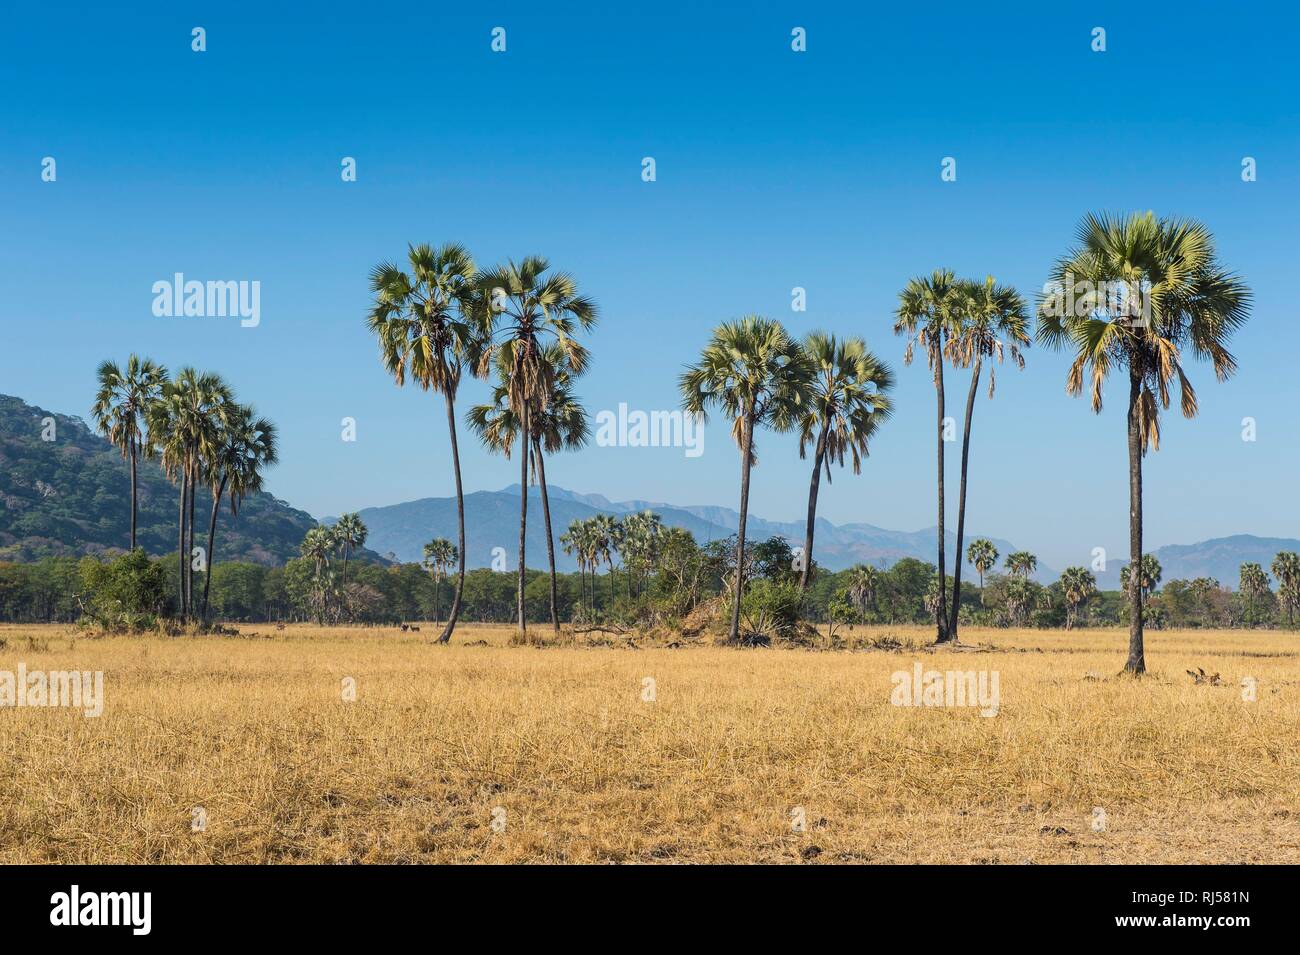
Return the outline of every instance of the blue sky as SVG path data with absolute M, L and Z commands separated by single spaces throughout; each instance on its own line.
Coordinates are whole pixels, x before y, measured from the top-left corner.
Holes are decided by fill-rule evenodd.
M 754 311 L 781 319 L 798 335 L 817 327 L 860 336 L 898 372 L 897 415 L 882 429 L 861 477 L 846 472 L 821 493 L 822 516 L 909 530 L 934 524 L 933 390 L 922 364 L 904 368 L 890 313 L 906 279 L 939 266 L 1011 283 L 1032 295 L 1088 210 L 1147 210 L 1202 218 L 1218 237 L 1220 255 L 1256 292 L 1254 318 L 1233 344 L 1242 372 L 1223 386 L 1198 366 L 1199 419 L 1166 418 L 1163 450 L 1147 459 L 1147 542 L 1152 547 L 1238 532 L 1300 536 L 1292 494 L 1298 464 L 1294 249 L 1300 201 L 1300 110 L 1294 61 L 1300 16 L 1291 5 L 1189 4 L 1140 12 L 1130 4 L 902 5 L 869 14 L 859 6 L 645 4 L 625 11 L 566 4 L 497 4 L 480 11 L 378 2 L 319 6 L 310 16 L 247 4 L 29 5 L 9 12 L 0 50 L 0 182 L 4 251 L 0 258 L 0 391 L 61 412 L 85 414 L 98 361 L 135 352 L 218 371 L 281 427 L 283 461 L 269 479 L 272 492 L 319 515 L 452 492 L 441 406 L 386 379 L 363 324 L 368 268 L 414 241 L 463 241 L 483 264 L 537 252 L 573 273 L 604 316 L 589 342 L 596 360 L 578 390 L 590 409 L 677 407 L 676 378 L 718 321 Z M 1085 562 L 1096 545 L 1122 556 L 1128 544 L 1122 384 L 1113 385 L 1102 416 L 1063 392 L 1067 357 L 1032 348 L 1025 371 L 1002 370 L 995 401 L 980 399 L 974 423 L 968 529 L 1011 539 L 1056 566 Z M 547 463 L 553 483 L 606 496 L 736 506 L 738 458 L 716 420 L 697 459 L 675 449 L 594 447 Z M 151 286 L 178 271 L 190 278 L 261 281 L 261 325 L 242 329 L 236 319 L 154 317 Z M 766 436 L 752 489 L 752 512 L 773 519 L 798 519 L 805 506 L 808 474 L 791 438 Z M 516 480 L 517 470 L 462 436 L 466 487 L 493 490 Z M 950 413 L 960 415 L 966 376 L 949 375 Z M 340 181 L 341 157 L 356 157 L 358 181 Z M 358 441 L 339 440 L 343 416 L 358 420 Z M 807 53 L 789 49 L 794 26 L 807 28 Z M 791 311 L 792 287 L 807 288 L 808 311 Z M 192 27 L 207 29 L 207 52 L 191 51 Z M 941 182 L 940 161 L 957 159 L 957 182 Z M 1089 49 L 1094 26 L 1107 29 L 1105 54 Z M 1258 182 L 1241 181 L 1244 156 L 1258 161 Z M 657 182 L 641 181 L 642 157 L 656 158 Z M 507 52 L 490 51 L 494 26 L 506 28 Z M 41 182 L 44 156 L 57 159 L 57 182 Z M 1244 416 L 1258 420 L 1258 440 L 1240 440 Z M 461 403 L 482 400 L 484 385 L 467 385 Z

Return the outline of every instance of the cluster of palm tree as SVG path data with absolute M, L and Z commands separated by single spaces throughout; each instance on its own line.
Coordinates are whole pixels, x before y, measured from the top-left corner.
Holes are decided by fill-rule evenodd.
M 620 520 L 606 514 L 597 514 L 589 518 L 573 520 L 560 539 L 564 551 L 574 557 L 579 564 L 581 612 L 588 619 L 594 614 L 596 571 L 603 562 L 609 571 L 609 601 L 613 603 L 616 587 L 614 557 L 619 556 L 624 571 L 627 593 L 630 598 L 642 586 L 652 571 L 659 555 L 665 531 L 660 515 L 649 510 L 627 514 Z
M 350 556 L 365 544 L 368 537 L 368 529 L 357 513 L 345 513 L 332 525 L 318 525 L 308 530 L 300 546 L 301 556 L 313 562 L 313 581 L 318 609 L 322 618 L 330 617 L 332 611 L 336 617 L 343 611 L 344 596 L 347 592 L 347 567 Z M 336 557 L 342 557 L 341 580 L 336 582 L 331 562 Z M 331 597 L 335 598 L 331 607 Z
M 982 281 L 957 278 L 952 271 L 943 269 L 911 279 L 900 293 L 894 330 L 908 339 L 903 360 L 910 365 L 917 347 L 924 351 L 936 392 L 937 428 L 937 544 L 938 588 L 933 610 L 936 616 L 936 643 L 957 641 L 971 426 L 984 363 L 990 362 L 988 397 L 993 398 L 996 380 L 993 364 L 1009 357 L 1019 368 L 1024 366 L 1022 349 L 1029 345 L 1029 317 L 1024 299 L 1014 288 L 998 284 L 991 275 Z M 951 607 L 950 611 L 946 593 L 945 484 L 944 445 L 949 438 L 945 399 L 945 365 L 971 370 L 963 433 L 958 508 L 958 521 Z
M 1287 616 L 1288 625 L 1293 625 L 1296 611 L 1300 606 L 1300 556 L 1293 552 L 1280 552 L 1275 557 L 1270 567 L 1278 583 L 1278 598 Z M 1267 588 L 1267 577 L 1264 584 Z
M 244 497 L 262 490 L 264 470 L 277 461 L 275 426 L 251 406 L 238 402 L 231 387 L 217 375 L 183 367 L 173 379 L 162 365 L 132 354 L 123 368 L 111 361 L 102 362 L 97 371 L 99 388 L 91 413 L 95 426 L 131 461 L 130 548 L 137 548 L 137 470 L 139 460 L 158 457 L 168 478 L 179 487 L 178 528 L 178 615 L 182 622 L 207 617 L 218 518 L 223 498 L 235 516 Z M 195 494 L 201 486 L 210 491 L 212 500 L 205 549 L 196 549 Z M 195 597 L 195 571 L 203 573 L 202 600 Z
M 705 419 L 710 408 L 721 411 L 732 423 L 732 436 L 740 450 L 741 466 L 739 518 L 728 642 L 739 643 L 741 603 L 745 580 L 745 551 L 751 469 L 756 462 L 755 432 L 762 427 L 778 433 L 799 430 L 801 457 L 814 450 L 801 572 L 801 586 L 806 588 L 810 578 L 819 481 L 824 470 L 829 480 L 831 463 L 843 465 L 845 454 L 850 454 L 855 473 L 860 472 L 860 458 L 867 456 L 870 439 L 893 408 L 887 395 L 894 382 L 891 370 L 871 353 L 860 337 L 838 342 L 834 336 L 816 332 L 799 342 L 778 322 L 755 314 L 717 326 L 699 359 L 679 377 L 683 410 Z
M 1066 630 L 1072 630 L 1077 619 L 1079 607 L 1097 592 L 1096 578 L 1092 572 L 1083 567 L 1074 566 L 1065 568 L 1060 577 L 1060 582 L 1066 606 Z
M 530 463 L 541 484 L 551 570 L 552 625 L 558 628 L 553 550 L 542 454 L 583 444 L 587 436 L 586 415 L 570 390 L 572 381 L 586 370 L 588 355 L 575 333 L 595 327 L 597 307 L 580 293 L 571 275 L 551 269 L 547 260 L 536 255 L 488 269 L 479 269 L 467 249 L 454 243 L 435 248 L 423 243 L 408 248 L 409 272 L 389 261 L 374 267 L 369 282 L 375 299 L 366 324 L 378 338 L 382 362 L 400 387 L 409 378 L 421 388 L 444 396 L 458 511 L 458 574 L 449 619 L 438 641 L 449 642 L 459 614 L 465 575 L 464 499 L 456 433 L 455 400 L 464 373 L 497 380 L 492 403 L 472 410 L 469 422 L 488 447 L 508 454 L 516 438 L 520 446 L 520 518 L 517 608 L 519 637 L 526 638 L 525 604 L 526 536 Z

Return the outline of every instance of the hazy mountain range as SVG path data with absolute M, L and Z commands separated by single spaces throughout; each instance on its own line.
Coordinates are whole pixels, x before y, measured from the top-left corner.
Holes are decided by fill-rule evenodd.
M 647 509 L 659 513 L 665 525 L 688 529 L 700 543 L 728 537 L 738 529 L 739 512 L 727 507 L 703 505 L 678 505 L 642 500 L 614 502 L 599 494 L 582 494 L 559 487 L 548 487 L 552 522 L 557 541 L 556 566 L 569 572 L 578 569 L 574 559 L 559 549 L 558 539 L 571 522 L 604 513 L 616 516 Z M 911 532 L 889 530 L 862 523 L 837 525 L 819 518 L 813 556 L 820 566 L 839 571 L 860 562 L 885 567 L 906 556 L 933 562 L 936 544 L 934 527 Z M 398 561 L 421 560 L 423 544 L 436 536 L 456 540 L 455 498 L 424 498 L 391 506 L 363 509 L 359 515 L 371 532 L 366 546 L 384 555 L 394 555 Z M 466 495 L 467 567 L 491 567 L 493 548 L 503 547 L 508 567 L 515 567 L 518 542 L 519 488 L 518 483 L 497 491 L 481 491 Z M 545 567 L 545 540 L 539 489 L 531 486 L 527 543 L 529 566 Z M 803 522 L 775 522 L 750 514 L 746 533 L 753 541 L 781 535 L 797 546 L 803 544 Z M 1006 540 L 991 538 L 1002 554 L 1018 549 Z M 1040 564 L 1039 578 L 1045 582 L 1056 578 L 1056 571 Z M 947 534 L 949 554 L 955 546 L 955 533 Z
M 46 556 L 105 553 L 125 547 L 128 536 L 129 468 L 118 452 L 77 418 L 46 411 L 0 394 L 0 560 L 31 560 Z M 234 520 L 223 508 L 216 559 L 278 564 L 298 555 L 301 538 L 317 519 L 264 492 L 248 497 Z M 724 506 L 672 504 L 640 500 L 616 502 L 598 494 L 584 494 L 553 486 L 549 490 L 559 569 L 576 571 L 576 562 L 559 547 L 558 539 L 572 520 L 651 509 L 660 514 L 666 525 L 686 528 L 701 542 L 728 537 L 738 526 L 738 511 Z M 371 532 L 362 558 L 420 561 L 424 544 L 435 536 L 456 540 L 455 498 L 422 499 L 359 512 Z M 835 524 L 819 519 L 813 555 L 821 566 L 837 571 L 858 563 L 887 566 L 906 556 L 933 562 L 936 528 L 899 532 L 864 523 Z M 1235 589 L 1242 562 L 1258 562 L 1267 570 L 1278 551 L 1300 551 L 1300 540 L 1237 535 L 1190 544 L 1168 545 L 1153 551 L 1163 568 L 1163 579 L 1212 577 Z M 492 566 L 493 548 L 503 548 L 507 567 L 514 567 L 518 536 L 518 484 L 495 491 L 479 491 L 466 495 L 467 564 L 470 568 Z M 155 462 L 140 463 L 140 543 L 156 556 L 174 552 L 177 493 Z M 539 489 L 530 487 L 528 554 L 530 567 L 546 567 Z M 751 514 L 748 533 L 752 540 L 782 535 L 795 544 L 802 544 L 803 522 L 773 522 Z M 1123 561 L 1112 561 L 1097 580 L 1101 589 L 1117 589 Z M 1002 555 L 1035 545 L 991 537 Z M 1056 579 L 1059 570 L 1040 563 L 1037 578 L 1045 583 Z M 205 519 L 210 500 L 200 491 L 197 510 Z M 947 544 L 950 562 L 956 536 L 949 531 Z M 54 441 L 42 439 L 52 421 Z M 974 571 L 966 564 L 963 576 L 973 581 Z

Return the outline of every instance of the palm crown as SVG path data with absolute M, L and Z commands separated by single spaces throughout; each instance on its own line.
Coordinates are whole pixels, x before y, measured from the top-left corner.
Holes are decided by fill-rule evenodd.
M 796 426 L 807 405 L 812 368 L 798 343 L 791 338 L 780 323 L 760 316 L 748 315 L 737 321 L 725 322 L 718 326 L 697 363 L 679 377 L 683 410 L 706 419 L 708 407 L 716 407 L 733 421 L 732 435 L 738 446 L 742 446 L 746 421 L 756 427 L 762 425 L 784 432 Z
M 827 479 L 831 479 L 830 463 L 843 464 L 846 451 L 850 453 L 854 474 L 861 473 L 861 459 L 869 454 L 869 441 L 882 421 L 889 417 L 893 407 L 888 395 L 894 384 L 893 371 L 870 352 L 861 338 L 851 338 L 841 341 L 823 332 L 813 332 L 805 338 L 802 347 L 812 372 L 807 397 L 798 420 L 800 434 L 799 453 L 804 458 L 808 444 L 816 445 L 824 431 L 823 452 Z
M 1170 406 L 1170 386 L 1177 379 L 1182 413 L 1190 419 L 1197 411 L 1196 394 L 1182 367 L 1183 351 L 1210 361 L 1220 381 L 1231 375 L 1237 364 L 1227 348 L 1227 339 L 1248 317 L 1251 295 L 1244 283 L 1217 263 L 1211 233 L 1198 221 L 1170 218 L 1158 219 L 1149 212 L 1121 218 L 1104 214 L 1086 216 L 1078 230 L 1077 247 L 1055 264 L 1052 289 L 1039 304 L 1038 338 L 1051 347 L 1071 347 L 1076 354 L 1066 383 L 1069 394 L 1080 395 L 1087 380 L 1093 411 L 1101 411 L 1103 385 L 1112 367 L 1126 367 L 1140 392 L 1137 410 L 1142 449 L 1159 448 L 1159 410 Z M 1082 289 L 1074 304 L 1063 299 L 1060 289 Z
M 475 265 L 467 249 L 454 243 L 436 247 L 423 244 L 408 247 L 409 274 L 390 261 L 377 266 L 371 271 L 370 286 L 375 298 L 366 325 L 378 338 L 383 363 L 400 387 L 408 376 L 422 388 L 455 397 L 464 364 L 474 365 L 481 346 L 474 316 L 479 304 Z

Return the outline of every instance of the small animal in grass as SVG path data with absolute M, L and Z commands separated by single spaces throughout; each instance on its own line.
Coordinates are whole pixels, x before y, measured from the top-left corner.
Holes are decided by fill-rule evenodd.
M 1217 672 L 1211 675 L 1207 675 L 1204 669 L 1198 667 L 1196 671 L 1191 670 L 1187 670 L 1188 675 L 1192 677 L 1195 685 L 1203 685 L 1219 686 L 1223 685 L 1219 673 Z

